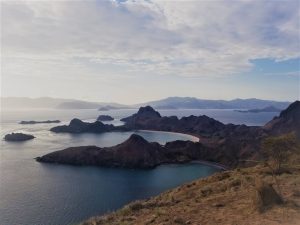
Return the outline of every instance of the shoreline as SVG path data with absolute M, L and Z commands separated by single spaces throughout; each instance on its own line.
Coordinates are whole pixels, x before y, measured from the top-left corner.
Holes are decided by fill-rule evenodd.
M 208 161 L 200 160 L 195 160 L 190 162 L 193 162 L 201 164 L 210 166 L 218 168 L 222 170 L 222 171 L 226 171 L 231 170 L 230 168 L 222 164 Z
M 168 131 L 152 130 L 138 129 L 140 130 L 132 130 L 133 132 L 135 131 L 139 131 L 154 132 L 159 132 L 173 134 L 178 134 L 183 136 L 187 136 L 193 138 L 189 141 L 196 142 L 200 142 L 200 138 L 194 135 L 190 134 L 183 133 L 179 132 Z

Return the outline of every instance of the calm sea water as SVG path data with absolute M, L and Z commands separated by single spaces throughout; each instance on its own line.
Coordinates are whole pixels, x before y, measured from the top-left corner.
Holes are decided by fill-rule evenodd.
M 101 112 L 94 110 L 35 110 L 7 111 L 1 110 L 1 138 L 7 133 L 19 131 L 32 134 L 37 138 L 21 143 L 8 143 L 1 140 L 0 161 L 0 225 L 66 225 L 75 224 L 90 217 L 108 212 L 119 208 L 130 201 L 149 197 L 171 188 L 198 178 L 210 175 L 219 169 L 210 166 L 193 163 L 185 165 L 163 165 L 151 170 L 137 170 L 71 166 L 61 165 L 41 164 L 34 161 L 35 157 L 71 146 L 85 145 L 110 146 L 120 143 L 127 139 L 133 132 L 118 132 L 99 134 L 56 134 L 48 131 L 54 124 L 21 125 L 17 123 L 22 120 L 38 120 L 57 119 L 62 120 L 62 124 L 67 123 L 75 117 L 88 121 L 93 121 Z M 205 114 L 226 123 L 244 123 L 250 125 L 262 125 L 277 114 L 271 113 L 247 114 L 234 112 L 230 110 L 161 110 L 161 115 L 168 115 L 187 116 L 192 114 L 197 115 Z M 156 141 L 162 144 L 175 140 L 193 140 L 192 136 L 172 133 L 140 131 L 135 131 L 149 141 Z M 132 114 L 137 110 L 116 110 L 104 113 L 112 116 L 117 119 L 111 123 L 117 125 L 122 124 L 119 119 Z

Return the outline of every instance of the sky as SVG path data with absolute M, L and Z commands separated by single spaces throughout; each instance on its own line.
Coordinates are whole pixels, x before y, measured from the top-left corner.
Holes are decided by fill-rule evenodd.
M 209 99 L 255 98 L 292 101 L 300 98 L 300 0 L 242 0 L 154 1 L 150 0 L 142 1 L 91 0 L 87 1 L 49 1 L 1 1 L 1 96 L 36 97 L 48 96 L 52 97 L 125 103 L 126 104 L 138 103 L 173 96 L 185 96 Z

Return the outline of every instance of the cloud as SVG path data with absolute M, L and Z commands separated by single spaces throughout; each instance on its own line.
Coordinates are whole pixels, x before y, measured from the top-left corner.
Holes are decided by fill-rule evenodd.
M 250 60 L 262 58 L 271 58 L 277 60 L 285 60 L 299 57 L 299 1 L 271 1 L 265 0 L 255 1 L 175 1 L 96 1 L 35 1 L 1 2 L 2 8 L 1 22 L 2 28 L 2 56 L 24 60 L 39 59 L 57 60 L 61 58 L 67 62 L 80 58 L 91 62 L 126 68 L 126 73 L 141 73 L 145 71 L 150 73 L 197 77 L 198 76 L 223 76 L 249 71 L 253 65 Z

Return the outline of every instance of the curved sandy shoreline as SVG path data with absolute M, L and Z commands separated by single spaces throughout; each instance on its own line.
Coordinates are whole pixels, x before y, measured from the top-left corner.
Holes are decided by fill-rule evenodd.
M 225 171 L 225 170 L 229 170 L 230 168 L 224 165 L 219 163 L 213 162 L 202 160 L 194 160 L 186 163 L 197 163 L 214 167 L 221 169 Z M 177 132 L 166 131 L 152 130 L 136 130 L 138 131 L 155 132 L 159 132 L 168 133 L 173 134 L 171 133 L 179 134 L 183 136 L 187 136 L 192 138 L 191 141 L 195 142 L 199 142 L 200 140 L 200 138 L 190 134 L 188 134 Z
M 196 136 L 189 134 L 182 133 L 178 132 L 167 131 L 153 130 L 147 130 L 139 129 L 141 130 L 135 130 L 138 131 L 155 132 L 159 132 L 166 133 L 174 134 L 178 134 L 182 136 L 191 137 L 191 140 L 189 141 L 195 142 L 199 142 L 200 140 L 200 138 Z

